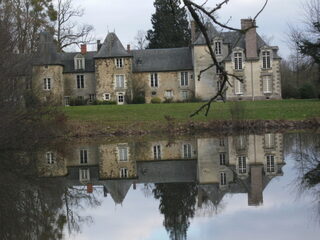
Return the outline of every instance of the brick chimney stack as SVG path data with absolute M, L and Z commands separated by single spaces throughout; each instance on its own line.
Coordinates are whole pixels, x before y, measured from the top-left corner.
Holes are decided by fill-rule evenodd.
M 83 55 L 87 53 L 87 45 L 85 44 L 81 44 L 81 54 Z
M 127 52 L 130 53 L 131 51 L 130 44 L 127 44 Z
M 250 19 L 241 19 L 241 29 L 247 29 L 251 27 L 253 27 L 245 33 L 245 41 L 246 53 L 246 57 L 250 59 L 251 58 L 257 58 L 257 41 L 256 24 L 254 20 Z

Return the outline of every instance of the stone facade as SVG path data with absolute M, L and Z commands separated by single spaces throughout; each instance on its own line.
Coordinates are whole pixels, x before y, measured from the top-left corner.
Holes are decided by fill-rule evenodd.
M 150 103 L 153 98 L 158 98 L 162 101 L 187 101 L 195 98 L 207 100 L 216 94 L 221 85 L 219 72 L 215 66 L 211 67 L 212 61 L 202 34 L 197 35 L 193 29 L 193 41 L 189 47 L 180 48 L 135 50 L 125 49 L 115 33 L 109 33 L 103 43 L 97 45 L 97 51 L 87 52 L 85 44 L 81 48 L 81 52 L 67 53 L 57 53 L 52 39 L 46 34 L 41 37 L 40 52 L 33 71 L 33 87 L 40 90 L 42 99 L 47 99 L 52 96 L 59 102 L 68 105 L 71 98 L 78 98 L 90 103 L 95 100 L 104 101 L 114 101 L 120 105 L 131 101 L 137 96 L 144 96 L 147 103 Z M 281 99 L 280 66 L 281 58 L 277 55 L 278 47 L 268 46 L 261 38 L 256 31 L 255 24 L 251 19 L 243 19 L 240 24 L 243 29 L 253 27 L 243 35 L 236 32 L 218 32 L 212 25 L 208 24 L 208 33 L 219 64 L 228 72 L 236 77 L 230 77 L 231 86 L 227 86 L 225 94 L 226 100 L 248 100 Z M 50 86 L 43 87 L 45 79 L 50 79 Z

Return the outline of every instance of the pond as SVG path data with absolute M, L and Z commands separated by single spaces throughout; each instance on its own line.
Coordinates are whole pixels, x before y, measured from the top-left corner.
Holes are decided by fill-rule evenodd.
M 96 239 L 130 240 L 235 239 L 279 239 L 283 240 L 320 239 L 320 134 L 307 132 L 280 133 L 270 132 L 257 134 L 212 135 L 208 134 L 179 136 L 153 136 L 122 138 L 79 139 L 74 141 L 56 142 L 40 149 L 18 150 L 1 152 L 2 161 L 0 191 L 0 239 Z

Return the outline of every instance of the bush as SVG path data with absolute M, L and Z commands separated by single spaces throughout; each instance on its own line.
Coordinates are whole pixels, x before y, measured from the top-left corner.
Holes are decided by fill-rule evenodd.
M 314 87 L 312 85 L 305 83 L 307 84 L 304 84 L 300 89 L 299 87 L 299 92 L 300 98 L 305 99 L 309 99 L 317 97 L 315 96 Z
M 173 101 L 173 99 L 171 98 L 165 98 L 164 103 L 172 103 Z
M 145 102 L 145 97 L 143 96 L 137 96 L 133 98 L 132 103 L 133 104 L 144 104 Z
M 286 99 L 287 98 L 298 98 L 300 97 L 300 93 L 299 93 L 298 89 L 290 85 L 287 85 L 282 87 L 282 97 Z
M 86 100 L 82 98 L 74 97 L 72 98 L 70 98 L 70 100 L 69 105 L 72 106 L 77 106 L 86 105 L 88 100 L 86 98 Z
M 92 105 L 115 105 L 118 103 L 116 101 L 112 101 L 98 100 L 94 100 L 92 103 Z
M 151 99 L 151 103 L 156 104 L 157 104 L 161 103 L 161 99 L 158 97 L 154 97 Z

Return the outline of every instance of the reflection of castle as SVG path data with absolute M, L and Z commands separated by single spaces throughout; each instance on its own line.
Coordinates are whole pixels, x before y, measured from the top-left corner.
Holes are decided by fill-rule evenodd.
M 122 203 L 131 185 L 135 186 L 139 183 L 173 183 L 194 182 L 198 183 L 198 202 L 200 206 L 203 198 L 210 199 L 214 204 L 218 204 L 226 193 L 248 193 L 248 205 L 259 205 L 263 202 L 262 192 L 271 179 L 282 174 L 281 168 L 284 164 L 282 153 L 282 134 L 270 134 L 261 135 L 246 135 L 233 137 L 213 138 L 191 138 L 187 140 L 177 140 L 173 142 L 159 141 L 95 144 L 79 144 L 73 147 L 69 152 L 62 154 L 55 151 L 45 151 L 39 154 L 39 174 L 44 177 L 65 177 L 70 185 L 88 185 L 88 192 L 92 191 L 94 186 L 104 186 L 105 195 L 109 193 L 116 203 Z

